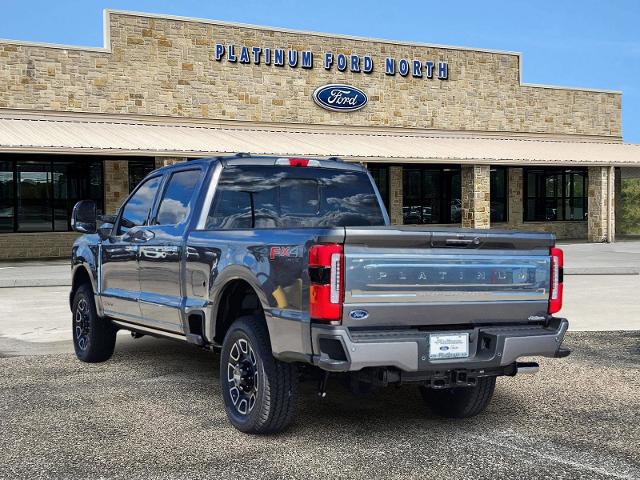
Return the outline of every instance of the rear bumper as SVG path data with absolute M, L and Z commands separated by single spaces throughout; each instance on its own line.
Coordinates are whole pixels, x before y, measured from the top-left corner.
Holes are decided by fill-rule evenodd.
M 568 320 L 554 317 L 547 327 L 540 325 L 478 327 L 465 330 L 451 330 L 451 333 L 469 333 L 469 357 L 460 359 L 429 360 L 429 333 L 448 333 L 440 329 L 433 332 L 413 329 L 393 330 L 355 330 L 344 327 L 334 327 L 318 325 L 312 325 L 313 363 L 324 370 L 331 371 L 357 371 L 367 367 L 395 367 L 406 372 L 466 369 L 498 368 L 513 364 L 518 358 L 529 356 L 562 357 L 569 354 L 568 350 L 560 348 L 568 327 Z

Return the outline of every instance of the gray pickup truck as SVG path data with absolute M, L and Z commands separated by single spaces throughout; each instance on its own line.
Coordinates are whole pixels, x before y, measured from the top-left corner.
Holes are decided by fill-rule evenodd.
M 410 383 L 420 387 L 426 404 L 439 415 L 461 418 L 479 414 L 491 400 L 497 376 L 537 371 L 537 363 L 517 361 L 528 356 L 565 357 L 571 351 L 561 346 L 569 322 L 553 316 L 562 306 L 563 256 L 552 234 L 471 229 L 391 226 L 376 186 L 364 167 L 335 160 L 240 156 L 202 159 L 162 168 L 145 177 L 114 216 L 97 216 L 95 203 L 81 200 L 73 209 L 72 226 L 84 234 L 73 245 L 70 304 L 73 315 L 73 339 L 77 357 L 84 362 L 103 362 L 113 355 L 117 329 L 130 330 L 133 336 L 151 335 L 171 338 L 209 349 L 220 349 L 220 382 L 228 419 L 241 431 L 255 433 L 280 432 L 294 420 L 300 372 L 318 380 L 319 395 L 324 395 L 328 376 L 344 377 L 358 390 Z

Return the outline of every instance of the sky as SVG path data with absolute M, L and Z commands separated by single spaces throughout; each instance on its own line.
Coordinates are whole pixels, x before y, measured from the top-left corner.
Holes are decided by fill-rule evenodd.
M 366 0 L 360 1 L 338 0 L 275 1 L 157 0 L 2 0 L 2 16 L 0 20 L 0 38 L 103 47 L 103 29 L 102 10 L 107 8 L 177 15 L 348 35 L 522 52 L 523 82 L 623 91 L 623 137 L 625 142 L 640 143 L 640 0 L 537 0 L 533 1 L 499 0 L 454 0 L 444 1 Z

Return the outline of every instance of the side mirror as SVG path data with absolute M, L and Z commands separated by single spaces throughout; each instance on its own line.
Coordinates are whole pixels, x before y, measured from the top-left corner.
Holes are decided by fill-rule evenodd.
M 81 200 L 73 207 L 71 219 L 71 226 L 73 230 L 82 233 L 89 234 L 96 233 L 97 227 L 97 220 L 96 205 L 94 201 L 90 200 Z

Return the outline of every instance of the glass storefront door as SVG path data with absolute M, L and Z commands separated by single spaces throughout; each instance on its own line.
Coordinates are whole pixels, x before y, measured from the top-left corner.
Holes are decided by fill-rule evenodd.
M 17 231 L 24 232 L 52 231 L 53 226 L 52 221 L 53 215 L 51 204 L 52 175 L 50 162 L 23 161 L 17 163 Z

